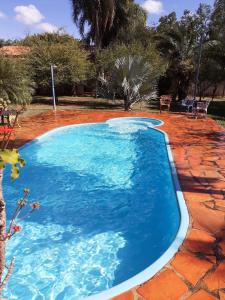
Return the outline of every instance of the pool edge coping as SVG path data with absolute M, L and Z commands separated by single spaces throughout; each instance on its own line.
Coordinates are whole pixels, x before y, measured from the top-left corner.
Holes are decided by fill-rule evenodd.
M 166 148 L 172 176 L 174 186 L 178 204 L 180 213 L 180 225 L 176 236 L 169 248 L 165 251 L 163 255 L 159 257 L 156 261 L 141 272 L 127 280 L 109 289 L 91 296 L 86 297 L 80 299 L 85 300 L 108 300 L 130 290 L 135 287 L 144 283 L 149 280 L 165 267 L 165 266 L 175 255 L 178 251 L 180 247 L 183 243 L 187 234 L 189 226 L 189 220 L 190 220 L 187 206 L 181 189 L 175 164 L 172 152 L 168 135 L 165 131 L 155 128 L 161 126 L 165 123 L 162 120 L 154 118 L 144 117 L 147 119 L 152 119 L 160 121 L 160 125 L 154 125 L 150 128 L 162 133 L 164 135 Z M 54 132 L 59 131 L 63 128 L 75 127 L 92 125 L 99 124 L 107 124 L 108 121 L 115 119 L 139 119 L 142 117 L 119 117 L 117 118 L 110 118 L 104 122 L 97 122 L 74 124 L 63 126 L 58 127 L 47 131 L 45 133 L 38 136 L 34 139 L 22 145 L 19 149 L 23 149 L 24 147 L 39 141 L 39 139 L 45 137 Z

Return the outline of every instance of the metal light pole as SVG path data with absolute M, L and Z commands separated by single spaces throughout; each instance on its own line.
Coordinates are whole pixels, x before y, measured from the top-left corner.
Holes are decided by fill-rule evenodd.
M 51 72 L 52 88 L 53 104 L 53 109 L 56 110 L 56 97 L 55 90 L 54 75 L 54 68 L 56 68 L 56 66 L 51 64 Z
M 194 101 L 196 100 L 197 92 L 198 85 L 199 81 L 200 70 L 202 55 L 203 41 L 204 37 L 203 39 L 204 34 L 201 34 L 200 44 L 199 48 L 198 61 L 196 75 L 195 83 L 194 96 Z

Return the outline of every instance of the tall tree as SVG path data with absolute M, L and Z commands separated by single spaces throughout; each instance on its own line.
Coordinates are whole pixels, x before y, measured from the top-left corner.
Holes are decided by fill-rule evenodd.
M 73 18 L 75 23 L 78 27 L 81 35 L 90 44 L 94 43 L 97 48 L 105 47 L 116 37 L 119 30 L 127 22 L 127 18 L 128 6 L 129 2 L 133 2 L 133 0 L 71 0 L 72 4 L 73 12 Z
M 176 15 L 173 13 L 166 17 L 161 18 L 159 26 L 156 33 L 157 48 L 163 56 L 167 58 L 168 62 L 168 68 L 166 74 L 166 76 L 161 79 L 160 84 L 160 89 L 162 94 L 166 92 L 161 88 L 165 86 L 164 82 L 166 81 L 170 83 L 167 92 L 172 94 L 174 99 L 178 96 L 179 101 L 180 100 L 186 97 L 188 88 L 190 81 L 192 75 L 194 71 L 193 58 L 193 44 L 196 38 L 196 23 L 195 16 L 190 13 L 187 9 L 179 22 L 176 18 Z
M 213 91 L 212 98 L 214 98 L 217 88 L 220 83 L 224 82 L 225 76 L 225 14 L 225 0 L 216 0 L 214 6 L 211 16 L 210 24 L 208 26 L 208 37 L 205 42 L 203 46 L 203 62 L 201 66 L 200 75 L 200 87 L 199 85 L 200 95 L 201 95 L 205 92 L 203 90 L 213 86 Z
M 216 0 L 214 4 L 214 9 L 212 14 L 211 23 L 211 29 L 212 29 L 211 33 L 213 37 L 222 40 L 220 39 L 224 39 L 225 35 L 225 0 Z
M 187 10 L 185 10 L 183 15 L 180 20 L 177 20 L 175 12 L 160 19 L 160 23 L 156 30 L 156 40 L 158 49 L 163 56 L 167 58 L 168 62 L 168 68 L 165 77 L 161 78 L 161 92 L 165 94 L 165 90 L 162 91 L 162 87 L 165 87 L 165 82 L 169 82 L 167 88 L 167 92 L 171 93 L 175 99 L 178 95 L 178 101 L 186 97 L 188 92 L 188 88 L 192 79 L 194 79 L 196 60 L 195 58 L 199 48 L 199 43 L 201 36 L 199 33 L 203 25 L 202 24 L 208 20 L 210 11 L 209 7 L 201 4 L 198 11 L 194 14 Z
M 147 20 L 147 15 L 144 9 L 139 5 L 135 3 L 131 2 L 128 5 L 127 15 L 128 21 L 128 22 L 125 26 L 121 27 L 116 38 L 113 42 L 116 43 L 124 44 L 128 46 L 135 43 L 140 43 L 144 46 L 147 47 L 152 40 L 151 38 L 152 36 L 152 29 L 146 26 Z

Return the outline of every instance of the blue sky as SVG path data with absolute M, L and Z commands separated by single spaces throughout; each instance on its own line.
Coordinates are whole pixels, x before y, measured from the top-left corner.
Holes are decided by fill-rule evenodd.
M 48 31 L 50 32 L 62 27 L 68 32 L 78 37 L 78 32 L 72 21 L 70 0 L 0 0 L 0 38 L 20 38 L 29 33 Z M 148 11 L 148 23 L 152 24 L 156 23 L 161 15 L 167 14 L 172 11 L 176 11 L 179 17 L 186 8 L 194 12 L 197 8 L 200 2 L 202 2 L 213 5 L 214 0 L 189 0 L 185 1 L 179 0 L 135 0 L 140 4 Z

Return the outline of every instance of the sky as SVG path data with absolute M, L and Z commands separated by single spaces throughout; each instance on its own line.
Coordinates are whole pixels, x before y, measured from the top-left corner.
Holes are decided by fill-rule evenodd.
M 78 31 L 72 20 L 71 5 L 70 0 L 0 0 L 0 38 L 11 39 L 21 38 L 29 34 L 44 32 L 53 32 L 60 28 L 64 28 L 66 32 L 70 33 L 76 37 L 79 37 Z M 140 0 L 136 0 L 146 11 L 148 14 L 148 25 L 156 24 L 161 15 L 165 15 L 173 11 L 176 11 L 177 15 L 181 16 L 185 8 L 192 11 L 196 10 L 200 2 L 213 5 L 214 0 Z

